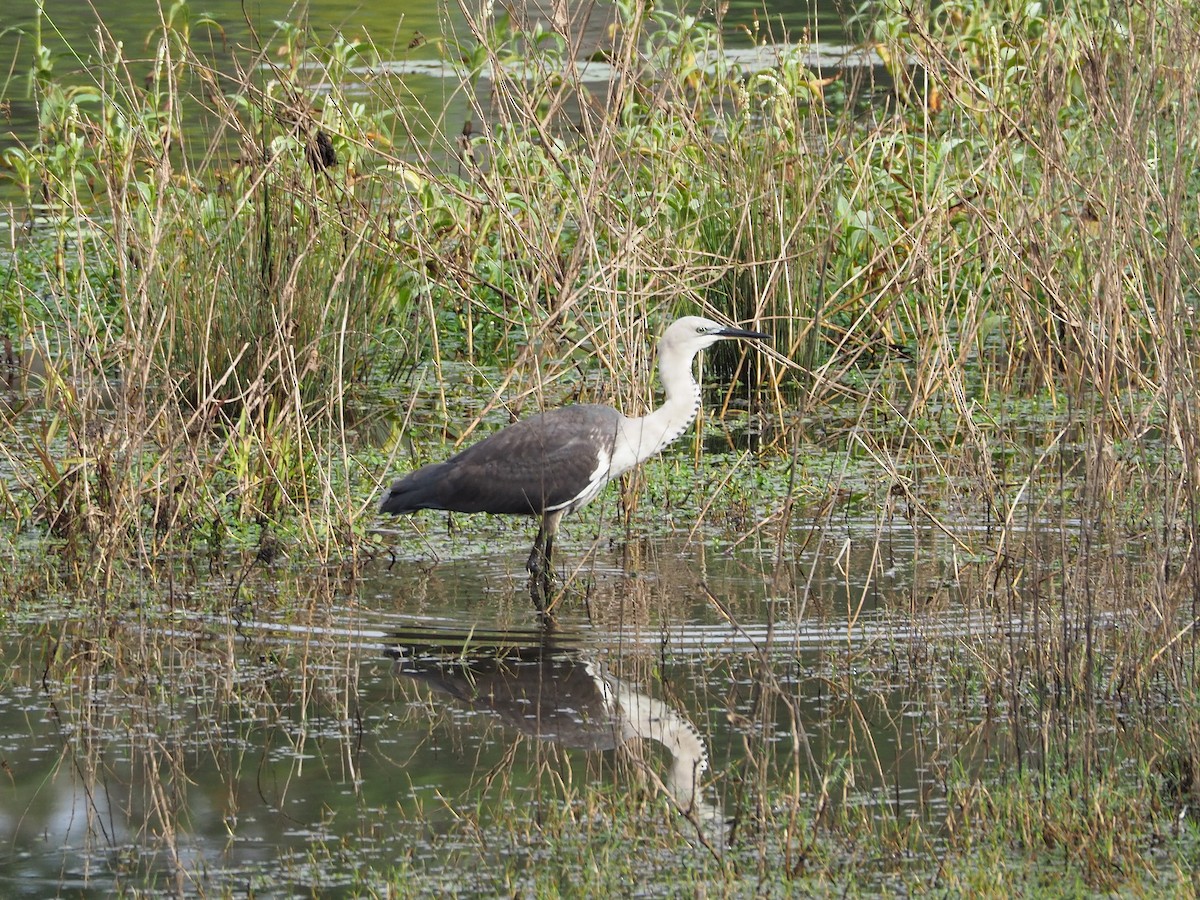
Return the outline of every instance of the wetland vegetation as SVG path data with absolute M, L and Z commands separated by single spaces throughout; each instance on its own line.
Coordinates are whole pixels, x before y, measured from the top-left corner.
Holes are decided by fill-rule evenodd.
M 33 69 L 6 77 L 4 101 L 35 104 L 37 132 L 6 141 L 0 459 L 0 823 L 0 882 L 9 896 L 534 894 L 759 895 L 885 893 L 1194 896 L 1200 859 L 1200 668 L 1194 630 L 1200 608 L 1197 251 L 1200 241 L 1200 11 L 1183 1 L 866 3 L 850 24 L 880 65 L 818 72 L 799 44 L 751 28 L 755 60 L 724 53 L 724 7 L 687 11 L 621 0 L 611 7 L 563 7 L 553 24 L 464 8 L 443 34 L 335 34 L 290 23 L 230 45 L 219 23 L 183 1 L 164 6 L 143 47 L 113 42 L 100 22 L 93 45 L 54 52 L 42 7 L 22 35 Z M 704 360 L 707 407 L 692 435 L 565 523 L 558 545 L 564 612 L 553 634 L 538 631 L 522 580 L 529 523 L 431 514 L 381 524 L 374 507 L 384 481 L 522 415 L 579 398 L 641 413 L 654 402 L 653 337 L 684 312 L 729 319 L 774 335 L 770 352 L 731 347 Z M 421 101 L 405 60 L 439 57 L 453 75 L 448 106 Z M 601 737 L 560 688 L 586 680 L 611 700 Z

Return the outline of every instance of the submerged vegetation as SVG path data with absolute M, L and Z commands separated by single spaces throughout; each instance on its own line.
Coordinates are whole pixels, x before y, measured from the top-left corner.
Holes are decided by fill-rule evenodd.
M 572 533 L 579 546 L 620 535 L 628 587 L 578 589 L 597 622 L 648 627 L 669 613 L 647 611 L 644 590 L 664 607 L 698 596 L 715 620 L 741 627 L 767 621 L 766 639 L 729 658 L 640 657 L 642 679 L 680 695 L 736 746 L 713 768 L 733 828 L 728 846 L 696 838 L 662 800 L 573 780 L 559 756 L 537 757 L 537 787 L 562 800 L 530 811 L 496 767 L 470 784 L 501 795 L 505 825 L 437 794 L 447 864 L 430 882 L 420 853 L 378 852 L 372 841 L 402 841 L 382 806 L 364 804 L 354 834 L 316 842 L 288 877 L 318 883 L 316 873 L 349 873 L 341 890 L 381 896 L 397 883 L 435 889 L 457 861 L 487 871 L 467 890 L 556 894 L 663 878 L 716 894 L 923 888 L 1010 895 L 1014 891 L 1194 894 L 1200 865 L 1200 12 L 1193 3 L 866 2 L 853 21 L 880 64 L 831 73 L 806 66 L 805 48 L 753 34 L 760 62 L 727 54 L 719 7 L 714 15 L 629 2 L 588 11 L 612 27 L 463 14 L 456 33 L 382 49 L 367 39 L 280 25 L 268 42 L 229 50 L 220 24 L 181 2 L 164 8 L 145 54 L 133 59 L 100 28 L 81 69 L 29 33 L 37 133 L 7 142 L 0 172 L 11 213 L 1 279 L 0 619 L 49 622 L 9 654 L 3 684 L 39 687 L 54 698 L 70 768 L 96 778 L 103 751 L 89 743 L 92 691 L 145 699 L 129 739 L 153 744 L 130 779 L 140 860 L 117 860 L 105 878 L 135 893 L 145 881 L 183 894 L 203 883 L 183 849 L 189 775 L 184 723 L 155 704 L 171 689 L 235 733 L 254 711 L 284 730 L 291 711 L 349 747 L 362 727 L 357 663 L 334 634 L 329 644 L 269 645 L 254 637 L 252 673 L 235 672 L 234 632 L 257 618 L 315 631 L 331 608 L 349 610 L 365 566 L 387 554 L 373 511 L 382 479 L 542 405 L 593 399 L 643 412 L 654 401 L 653 336 L 677 313 L 725 316 L 775 336 L 771 353 L 713 355 L 716 393 L 692 446 L 625 480 Z M 763 592 L 719 597 L 700 574 L 675 589 L 646 587 L 635 539 L 658 527 L 738 555 Z M 934 749 L 912 763 L 938 799 L 901 809 L 884 795 L 897 780 L 875 742 Z M 449 111 L 417 103 L 403 61 L 438 54 L 459 87 Z M 845 620 L 846 644 L 805 657 L 792 625 L 835 614 Z M 855 638 L 868 600 L 927 639 Z M 407 561 L 437 553 L 440 523 L 395 553 Z M 679 687 L 688 678 L 718 685 L 695 696 Z

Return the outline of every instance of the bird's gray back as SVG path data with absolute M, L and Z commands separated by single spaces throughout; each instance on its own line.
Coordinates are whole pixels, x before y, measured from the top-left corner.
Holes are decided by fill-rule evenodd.
M 576 507 L 592 497 L 607 481 L 607 466 L 622 416 L 610 407 L 596 405 L 575 405 L 548 411 L 517 422 L 497 432 L 442 463 L 426 466 L 393 484 L 385 511 L 409 511 L 421 508 L 506 514 L 540 514 L 548 510 Z M 587 492 L 580 503 L 572 502 Z

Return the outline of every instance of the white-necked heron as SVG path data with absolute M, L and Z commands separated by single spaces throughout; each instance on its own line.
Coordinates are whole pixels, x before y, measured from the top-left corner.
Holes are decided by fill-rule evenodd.
M 691 372 L 695 355 L 722 338 L 765 339 L 767 334 L 723 325 L 703 317 L 689 316 L 676 320 L 665 330 L 658 346 L 658 370 L 665 393 L 664 403 L 646 416 L 628 417 L 605 405 L 583 404 L 553 409 L 508 426 L 445 461 L 430 464 L 394 481 L 380 502 L 379 512 L 394 514 L 408 513 L 423 509 L 541 516 L 541 524 L 526 566 L 532 575 L 548 583 L 554 539 L 562 517 L 591 501 L 612 480 L 646 460 L 680 437 L 695 419 L 701 404 L 701 391 Z M 547 609 L 535 588 L 534 600 L 540 611 Z

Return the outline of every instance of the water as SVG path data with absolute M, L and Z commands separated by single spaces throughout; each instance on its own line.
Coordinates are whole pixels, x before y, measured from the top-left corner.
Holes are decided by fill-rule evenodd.
M 426 0 L 402 4 L 312 0 L 308 3 L 215 1 L 192 5 L 192 41 L 199 46 L 210 46 L 216 59 L 251 58 L 258 46 L 277 43 L 278 23 L 306 23 L 320 41 L 339 33 L 355 39 L 369 35 L 388 64 L 385 68 L 406 78 L 406 89 L 431 110 L 453 101 L 435 45 L 436 39 L 462 30 L 465 20 L 459 6 Z M 108 0 L 92 3 L 48 4 L 41 37 L 53 53 L 55 75 L 68 83 L 85 80 L 97 47 L 120 44 L 131 61 L 144 57 L 149 37 L 161 26 L 161 14 L 154 3 L 131 4 Z M 732 3 L 724 17 L 724 32 L 731 46 L 748 51 L 752 29 L 777 41 L 806 39 L 834 47 L 848 42 L 840 6 L 827 0 L 815 5 L 797 0 L 773 0 L 769 3 Z M 36 17 L 35 0 L 18 0 L 5 15 L 0 38 L 0 59 L 12 74 L 0 94 L 7 104 L 0 132 L 0 152 L 16 143 L 32 142 L 37 130 L 37 110 L 28 96 L 26 75 L 32 63 Z M 601 4 L 589 18 L 594 31 L 610 12 L 610 8 Z M 549 16 L 542 6 L 532 2 L 523 13 L 545 21 Z M 448 127 L 461 128 L 462 116 L 453 116 Z M 427 39 L 421 47 L 411 47 L 417 34 Z M 582 15 L 584 7 L 569 7 L 572 17 Z M 202 12 L 220 27 L 208 26 L 200 18 Z
M 920 817 L 940 801 L 919 691 L 896 690 L 912 652 L 927 642 L 993 632 L 989 615 L 916 616 L 892 604 L 912 583 L 899 569 L 867 583 L 874 554 L 856 550 L 844 559 L 856 573 L 850 581 L 825 566 L 811 588 L 823 613 L 797 620 L 795 603 L 767 600 L 763 558 L 753 548 L 724 553 L 669 537 L 618 550 L 598 549 L 574 584 L 557 631 L 541 631 L 524 590 L 515 531 L 512 549 L 438 562 L 416 559 L 370 565 L 358 580 L 333 584 L 317 572 L 252 572 L 233 611 L 198 614 L 195 598 L 164 623 L 139 623 L 139 597 L 102 642 L 86 614 L 61 609 L 36 622 L 6 626 L 0 717 L 6 783 L 0 821 L 0 886 L 6 896 L 103 895 L 116 887 L 218 893 L 252 882 L 259 896 L 283 896 L 312 887 L 336 891 L 384 878 L 398 859 L 425 888 L 456 881 L 467 864 L 475 890 L 495 891 L 503 871 L 518 877 L 538 864 L 537 819 L 588 815 L 592 792 L 635 792 L 657 809 L 642 824 L 670 846 L 723 848 L 748 815 L 738 791 L 749 748 L 785 784 L 801 747 L 803 773 L 833 758 L 851 758 L 858 780 L 842 801 Z M 219 610 L 234 576 L 229 572 L 201 589 Z M 900 528 L 888 537 L 898 555 L 914 552 Z M 559 552 L 577 562 L 582 548 L 567 536 Z M 838 722 L 849 703 L 863 718 Z M 495 854 L 495 842 L 508 841 L 510 852 Z
M 221 26 L 225 43 L 231 46 L 247 46 L 270 35 L 277 22 L 306 23 L 319 38 L 337 32 L 350 36 L 369 34 L 383 50 L 393 46 L 406 49 L 415 31 L 431 39 L 464 22 L 458 4 L 445 4 L 429 0 L 407 3 L 361 3 L 356 0 L 309 0 L 305 3 L 291 3 L 280 0 L 254 0 L 245 4 L 231 0 L 214 0 L 203 4 L 192 4 L 193 33 L 204 33 L 208 27 L 198 21 L 201 11 Z M 153 3 L 131 5 L 114 0 L 97 0 L 88 4 L 48 4 L 44 38 L 58 46 L 87 48 L 94 45 L 98 22 L 117 41 L 132 49 L 143 46 L 148 35 L 160 25 L 160 13 Z M 845 43 L 844 11 L 840 3 L 789 0 L 772 0 L 768 3 L 746 2 L 731 3 L 723 18 L 730 36 L 744 35 L 742 43 L 748 43 L 747 30 L 753 27 L 772 28 L 778 40 L 807 38 L 833 44 Z M 36 0 L 16 0 L 6 15 L 3 49 L 28 46 L 25 36 L 33 32 L 36 16 Z M 584 12 L 584 7 L 576 3 L 567 9 L 570 16 Z M 525 9 L 543 13 L 544 5 L 530 2 Z M 602 16 L 606 8 L 602 3 L 596 9 Z M 692 11 L 711 15 L 707 8 Z M 166 13 L 172 4 L 164 3 Z
M 53 553 L 4 575 L 12 598 L 0 624 L 0 896 L 108 896 L 114 892 L 189 895 L 505 895 L 549 892 L 678 896 L 681 891 L 781 895 L 834 883 L 863 892 L 904 892 L 939 879 L 945 858 L 973 861 L 974 835 L 957 841 L 974 797 L 1000 797 L 1013 780 L 1077 758 L 1081 739 L 1104 747 L 1113 771 L 1136 770 L 1136 734 L 1170 735 L 1176 709 L 1162 701 L 1146 712 L 1117 679 L 1075 680 L 1093 646 L 1102 670 L 1105 637 L 1146 627 L 1136 604 L 1125 618 L 1122 591 L 1102 602 L 1063 599 L 1046 620 L 1045 596 L 1062 597 L 1058 574 L 1078 564 L 1068 547 L 1103 538 L 1074 512 L 1070 477 L 1028 492 L 1003 536 L 970 489 L 912 475 L 940 521 L 916 515 L 867 467 L 850 471 L 848 444 L 803 448 L 803 455 L 833 453 L 840 465 L 805 462 L 806 472 L 843 472 L 836 486 L 805 475 L 788 523 L 778 517 L 786 471 L 767 449 L 753 472 L 713 444 L 697 466 L 683 449 L 648 463 L 647 481 L 661 508 L 645 500 L 624 529 L 613 488 L 564 522 L 555 558 L 567 585 L 555 628 L 544 630 L 530 601 L 524 564 L 534 529 L 528 519 L 427 513 L 382 521 L 375 560 L 321 568 L 286 548 L 268 565 L 227 543 L 220 557 L 160 558 L 140 569 L 118 565 L 114 590 L 57 595 Z M 1088 575 L 1132 584 L 1138 554 L 1096 552 Z M 438 428 L 438 407 L 416 397 L 411 429 Z M 1026 420 L 1004 447 L 1059 424 Z M 1007 562 L 993 569 L 990 549 L 1004 544 Z M 1023 850 L 1000 837 L 1016 865 Z

